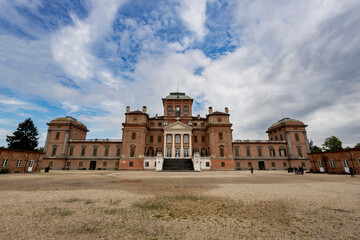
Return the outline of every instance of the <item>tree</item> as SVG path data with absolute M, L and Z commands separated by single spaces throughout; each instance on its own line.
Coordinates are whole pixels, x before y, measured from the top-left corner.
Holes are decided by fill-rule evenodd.
M 8 143 L 8 148 L 12 149 L 31 150 L 35 150 L 38 145 L 38 131 L 30 117 L 23 122 L 19 123 L 17 130 L 13 132 L 13 136 L 6 136 L 6 140 Z
M 322 149 L 316 145 L 315 146 L 313 142 L 310 138 L 309 146 L 310 144 L 310 152 L 313 153 L 317 153 L 322 152 Z
M 324 144 L 322 146 L 324 151 L 334 151 L 343 150 L 342 143 L 337 137 L 333 136 L 331 137 L 326 138 Z
M 360 143 L 358 143 L 353 147 L 356 149 L 360 149 Z

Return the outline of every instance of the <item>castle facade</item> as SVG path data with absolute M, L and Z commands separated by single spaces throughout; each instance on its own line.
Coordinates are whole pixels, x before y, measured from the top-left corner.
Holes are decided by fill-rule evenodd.
M 285 118 L 267 128 L 268 140 L 234 140 L 232 136 L 232 127 L 228 107 L 223 112 L 213 111 L 211 106 L 206 116 L 193 116 L 192 109 L 193 99 L 184 93 L 175 92 L 162 99 L 163 105 L 163 116 L 149 116 L 145 105 L 142 110 L 130 111 L 130 107 L 127 107 L 123 127 L 122 139 L 86 139 L 88 129 L 84 124 L 71 117 L 65 117 L 57 118 L 48 123 L 49 128 L 45 145 L 45 155 L 43 159 L 43 167 L 49 166 L 53 169 L 61 169 L 65 168 L 90 170 L 99 169 L 145 169 L 161 171 L 189 167 L 194 171 L 213 170 L 237 170 L 253 168 L 261 170 L 270 169 L 284 169 L 301 166 L 306 169 L 310 167 L 308 152 L 310 152 L 306 131 L 307 125 L 298 120 Z

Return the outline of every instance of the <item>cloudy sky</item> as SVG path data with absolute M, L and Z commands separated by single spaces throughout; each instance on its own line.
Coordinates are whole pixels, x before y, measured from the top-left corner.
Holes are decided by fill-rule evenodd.
M 220 111 L 229 106 L 233 128 L 234 139 L 266 139 L 266 129 L 284 116 L 301 120 L 308 125 L 308 135 L 317 145 L 321 145 L 327 137 L 334 135 L 343 140 L 343 146 L 352 146 L 360 140 L 360 0 L 265 0 L 261 1 L 251 0 L 161 0 L 157 1 L 139 0 L 61 0 L 1 0 L 0 8 L 0 146 L 6 146 L 5 137 L 16 130 L 18 123 L 29 117 L 33 119 L 40 132 L 40 145 L 44 145 L 47 123 L 53 118 L 70 115 L 85 123 L 90 130 L 87 138 L 120 138 L 125 109 L 128 104 L 133 111 L 147 105 L 150 116 L 163 113 L 161 99 L 179 87 L 179 91 L 185 92 L 195 100 L 193 112 L 205 116 L 209 106 Z

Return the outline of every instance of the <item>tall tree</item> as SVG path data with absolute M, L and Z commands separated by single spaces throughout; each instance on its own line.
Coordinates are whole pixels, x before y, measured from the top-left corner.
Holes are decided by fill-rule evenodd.
M 310 138 L 309 146 L 310 144 L 310 152 L 313 153 L 317 153 L 322 152 L 322 149 L 316 145 L 315 146 L 313 142 Z
M 360 143 L 358 143 L 353 147 L 356 149 L 360 149 Z
M 19 123 L 17 130 L 13 132 L 13 136 L 8 136 L 7 135 L 6 140 L 8 143 L 8 148 L 13 149 L 31 150 L 35 150 L 38 145 L 38 131 L 30 117 L 23 122 Z
M 322 144 L 324 152 L 325 151 L 334 151 L 343 150 L 342 143 L 337 137 L 334 136 L 326 138 L 324 144 Z

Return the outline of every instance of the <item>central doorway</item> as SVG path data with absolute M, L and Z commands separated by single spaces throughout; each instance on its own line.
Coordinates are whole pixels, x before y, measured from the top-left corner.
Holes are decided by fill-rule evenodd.
M 96 168 L 96 161 L 90 161 L 89 171 L 90 170 L 95 170 Z
M 258 161 L 259 169 L 260 170 L 265 170 L 265 162 L 263 161 Z

